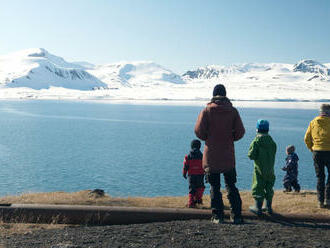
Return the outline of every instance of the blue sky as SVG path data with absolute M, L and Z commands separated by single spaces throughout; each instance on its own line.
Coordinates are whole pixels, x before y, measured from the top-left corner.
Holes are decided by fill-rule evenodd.
M 215 0 L 63 0 L 0 0 L 0 55 L 23 49 L 34 47 L 42 47 L 53 53 L 70 61 L 86 61 L 98 64 L 136 60 L 151 60 L 177 72 L 212 64 L 226 64 L 252 62 L 277 62 L 294 63 L 301 59 L 310 58 L 323 62 L 330 62 L 330 1 L 326 0 L 275 0 L 231 0 L 225 1 Z

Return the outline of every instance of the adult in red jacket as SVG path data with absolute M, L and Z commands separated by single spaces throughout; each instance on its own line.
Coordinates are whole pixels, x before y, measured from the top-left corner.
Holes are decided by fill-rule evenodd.
M 224 208 L 220 186 L 220 174 L 223 172 L 228 195 L 227 196 L 231 206 L 231 218 L 234 223 L 239 223 L 243 222 L 241 214 L 241 206 L 242 204 L 238 189 L 235 185 L 236 181 L 235 156 L 234 151 L 234 142 L 240 139 L 244 136 L 245 130 L 238 111 L 232 105 L 230 101 L 226 96 L 226 90 L 224 86 L 220 84 L 215 86 L 213 93 L 213 98 L 201 112 L 198 117 L 195 127 L 195 133 L 200 139 L 205 141 L 203 156 L 203 167 L 206 173 L 207 180 L 211 185 L 211 196 L 212 222 L 216 223 L 223 222 L 224 216 Z

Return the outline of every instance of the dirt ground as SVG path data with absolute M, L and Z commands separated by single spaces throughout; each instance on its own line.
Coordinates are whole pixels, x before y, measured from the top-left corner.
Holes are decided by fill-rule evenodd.
M 31 247 L 36 248 L 40 247 L 45 248 L 49 247 L 54 248 L 98 248 L 107 247 L 116 248 L 123 247 L 201 247 L 239 247 L 243 248 L 252 247 L 314 247 L 323 248 L 330 247 L 330 225 L 305 223 L 280 223 L 268 222 L 261 220 L 247 220 L 245 224 L 239 225 L 235 225 L 228 223 L 216 225 L 207 220 L 191 220 L 187 221 L 177 221 L 158 223 L 127 225 L 95 226 L 66 227 L 61 229 L 41 230 L 33 231 L 22 234 L 1 235 L 0 247 L 17 248 Z

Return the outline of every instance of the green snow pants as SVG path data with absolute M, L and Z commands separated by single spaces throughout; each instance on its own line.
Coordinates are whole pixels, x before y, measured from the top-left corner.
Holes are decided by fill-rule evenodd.
M 253 176 L 252 191 L 252 195 L 255 200 L 262 201 L 265 199 L 268 201 L 272 201 L 272 200 L 274 193 L 273 187 L 275 182 L 275 175 L 270 176 L 269 178 L 265 178 L 255 171 L 254 170 Z

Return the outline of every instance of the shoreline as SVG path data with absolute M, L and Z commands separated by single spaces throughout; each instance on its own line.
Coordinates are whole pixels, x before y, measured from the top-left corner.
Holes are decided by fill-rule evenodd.
M 209 101 L 209 99 L 194 100 L 194 99 L 187 100 L 183 99 L 116 99 L 98 99 L 88 98 L 84 99 L 78 98 L 53 97 L 51 98 L 0 98 L 0 102 L 9 102 L 40 101 L 64 102 L 81 103 L 113 104 L 119 104 L 117 105 L 126 104 L 132 105 L 171 106 L 198 106 L 202 107 L 206 105 Z M 318 110 L 321 104 L 325 103 L 330 104 L 330 100 L 321 100 L 317 101 L 309 100 L 276 100 L 272 99 L 268 100 L 240 100 L 230 99 L 233 105 L 233 106 L 241 108 L 267 108 L 290 109 L 305 109 L 307 110 L 314 109 Z
M 246 218 L 244 225 L 233 225 L 226 216 L 225 223 L 218 225 L 211 223 L 209 218 L 192 220 L 175 220 L 163 222 L 156 218 L 156 222 L 150 223 L 111 225 L 72 225 L 52 223 L 48 224 L 36 224 L 8 223 L 0 222 L 0 247 L 34 247 L 88 247 L 92 248 L 105 247 L 150 247 L 218 247 L 220 243 L 225 247 L 240 247 L 244 241 L 245 247 L 315 247 L 326 248 L 330 241 L 330 225 L 322 223 L 304 221 L 287 221 L 275 218 L 257 219 Z M 72 193 L 61 192 L 26 194 L 15 200 L 23 202 L 53 201 L 54 207 L 61 202 L 75 204 L 79 202 L 89 206 L 98 206 L 109 205 L 120 206 L 137 206 L 160 207 L 164 206 L 171 207 L 178 207 L 184 211 L 196 211 L 186 208 L 187 197 L 161 197 L 145 198 L 141 197 L 115 198 L 108 195 L 101 196 L 91 193 L 91 189 Z M 285 194 L 276 190 L 274 200 L 274 212 L 294 217 L 300 208 L 311 216 L 330 216 L 330 209 L 317 209 L 316 191 L 303 191 L 298 194 L 293 193 Z M 253 202 L 250 191 L 245 191 L 240 193 L 243 201 L 243 212 Z M 209 213 L 210 207 L 209 198 L 206 194 L 204 198 L 205 204 L 198 207 L 197 211 L 206 209 Z M 230 212 L 228 202 L 224 194 L 225 212 Z
M 166 196 L 144 197 L 113 197 L 105 193 L 101 193 L 91 190 L 84 190 L 76 192 L 52 192 L 30 193 L 20 194 L 22 195 L 0 197 L 0 203 L 5 204 L 9 203 L 14 204 L 42 204 L 65 205 L 78 205 L 101 206 L 135 207 L 156 208 L 187 208 L 188 196 Z M 316 191 L 308 190 L 303 190 L 299 193 L 292 192 L 286 193 L 276 189 L 273 200 L 273 209 L 279 213 L 304 214 L 325 214 L 330 216 L 330 209 L 322 209 L 318 208 L 316 193 Z M 242 209 L 248 211 L 249 206 L 255 204 L 250 191 L 239 191 L 242 199 Z M 204 194 L 203 199 L 204 205 L 197 205 L 197 209 L 210 209 L 210 197 L 208 194 Z M 229 209 L 229 203 L 226 197 L 226 191 L 222 189 L 225 209 Z

